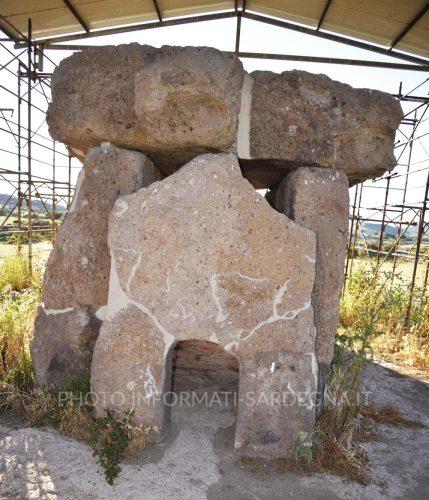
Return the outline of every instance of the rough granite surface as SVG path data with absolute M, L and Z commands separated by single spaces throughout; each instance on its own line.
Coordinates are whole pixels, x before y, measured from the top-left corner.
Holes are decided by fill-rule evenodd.
M 72 206 L 64 221 L 59 228 L 54 246 L 48 259 L 44 278 L 43 307 L 38 310 L 32 343 L 33 362 L 37 384 L 61 386 L 68 380 L 88 374 L 93 346 L 99 331 L 100 322 L 96 316 L 98 310 L 107 303 L 110 268 L 110 256 L 107 239 L 109 213 L 118 197 L 132 192 L 161 178 L 160 172 L 146 156 L 139 152 L 104 146 L 90 149 L 86 157 L 84 167 L 80 173 Z
M 149 159 L 141 153 L 112 147 L 91 148 L 86 157 L 85 162 L 72 207 L 58 231 L 55 244 L 48 261 L 44 278 L 44 293 L 43 298 L 44 306 L 50 309 L 62 309 L 77 305 L 81 306 L 90 305 L 98 307 L 107 304 L 108 287 L 110 268 L 110 256 L 107 239 L 109 214 L 117 198 L 122 195 L 131 193 L 162 177 Z
M 90 308 L 75 307 L 58 314 L 53 311 L 46 310 L 39 306 L 35 326 L 35 333 L 31 343 L 31 354 L 37 383 L 43 386 L 63 387 L 70 380 L 84 377 L 88 375 L 93 348 L 99 328 L 99 322 L 93 315 Z
M 250 157 L 255 160 L 273 160 L 278 170 L 278 181 L 282 179 L 284 165 L 299 166 L 316 166 L 345 170 L 351 184 L 370 178 L 374 178 L 393 168 L 396 162 L 393 152 L 395 133 L 402 117 L 402 111 L 399 102 L 384 92 L 368 89 L 356 89 L 346 84 L 335 81 L 325 75 L 293 70 L 279 74 L 263 71 L 252 72 L 252 101 L 250 123 Z M 259 183 L 267 186 L 274 176 L 271 171 L 264 182 L 264 163 L 258 166 Z

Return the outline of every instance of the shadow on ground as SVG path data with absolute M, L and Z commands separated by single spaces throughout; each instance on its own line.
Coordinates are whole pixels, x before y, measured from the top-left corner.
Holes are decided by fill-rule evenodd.
M 301 476 L 291 473 L 282 474 L 262 469 L 253 472 L 243 467 L 233 453 L 234 411 L 230 406 L 214 405 L 211 409 L 201 405 L 194 407 L 174 407 L 172 414 L 172 430 L 164 443 L 149 447 L 138 457 L 122 465 L 122 471 L 113 488 L 106 484 L 89 447 L 79 442 L 62 437 L 55 432 L 24 428 L 13 428 L 12 422 L 4 422 L 0 429 L 0 498 L 123 499 L 151 499 L 155 498 L 194 499 L 278 499 L 291 498 L 308 499 L 357 498 L 361 499 L 394 498 L 429 499 L 429 477 L 427 473 L 429 462 L 429 383 L 392 369 L 373 364 L 366 370 L 364 385 L 375 405 L 391 404 L 410 417 L 427 425 L 424 429 L 402 428 L 376 424 L 382 440 L 363 444 L 370 458 L 369 473 L 374 482 L 366 486 L 327 474 Z

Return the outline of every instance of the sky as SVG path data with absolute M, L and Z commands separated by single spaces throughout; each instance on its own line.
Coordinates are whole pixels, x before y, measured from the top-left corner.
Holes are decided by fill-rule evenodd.
M 401 62 L 399 60 L 319 38 L 260 23 L 243 18 L 242 24 L 240 50 L 248 52 L 258 52 L 309 55 L 330 57 L 364 59 L 391 62 Z M 245 59 L 241 59 L 246 71 L 263 70 L 278 72 L 295 69 L 299 69 L 315 73 L 323 73 L 336 80 L 358 87 L 372 88 L 392 93 L 397 93 L 401 81 L 404 94 L 429 77 L 429 73 L 408 71 L 314 63 Z M 163 45 L 198 46 L 204 45 L 230 51 L 235 48 L 236 19 L 224 19 L 214 21 L 140 31 L 90 39 L 76 43 L 90 45 L 117 44 L 135 42 L 159 47 Z M 429 167 L 429 135 L 414 142 L 412 161 L 416 163 L 411 169 L 417 170 Z M 407 204 L 422 200 L 427 170 L 422 170 L 410 176 Z M 384 193 L 382 189 L 367 188 L 364 195 L 364 206 L 374 206 L 382 204 Z M 5 111 L 5 116 L 16 121 L 16 99 L 0 88 L 0 101 L 3 108 L 14 107 L 15 111 L 13 117 Z M 66 158 L 61 153 L 65 150 L 58 144 L 59 153 L 55 156 L 58 167 L 57 180 L 67 180 Z M 402 193 L 399 189 L 403 183 L 404 177 L 392 181 L 389 203 L 397 203 L 401 201 Z M 33 173 L 42 177 L 52 178 L 52 168 L 36 160 L 33 164 Z M 17 78 L 2 70 L 0 74 L 0 84 L 17 91 Z M 0 151 L 0 162 L 4 168 L 16 168 L 16 156 Z M 13 137 L 0 131 L 0 149 L 17 149 Z M 34 145 L 33 153 L 37 160 L 51 162 L 52 153 L 41 147 Z M 43 124 L 43 113 L 33 113 L 33 127 L 41 127 L 39 133 L 48 136 L 47 126 Z M 62 58 L 69 56 L 71 51 L 49 51 L 48 56 L 58 64 Z M 33 101 L 45 110 L 46 102 L 42 94 L 33 91 Z M 11 56 L 0 47 L 0 65 L 5 64 Z M 429 90 L 429 81 L 418 89 L 418 95 L 427 95 Z M 429 119 L 422 124 L 418 136 L 429 132 Z M 73 161 L 73 180 L 74 182 L 80 167 L 79 162 Z M 0 192 L 9 192 L 9 187 L 0 181 Z M 408 149 L 400 159 L 400 163 L 404 162 L 408 154 Z M 405 112 L 409 111 L 414 105 L 403 105 Z M 46 62 L 45 71 L 51 71 L 52 65 Z M 0 118 L 0 128 L 6 128 L 6 123 Z M 403 142 L 404 136 L 399 133 L 397 139 Z M 39 138 L 41 144 L 49 144 L 46 140 Z M 16 72 L 16 65 L 11 64 L 10 68 Z M 400 174 L 404 167 L 396 167 Z M 7 44 L 9 48 L 13 50 L 13 44 Z M 26 119 L 24 108 L 21 115 Z M 409 134 L 409 128 L 403 130 Z

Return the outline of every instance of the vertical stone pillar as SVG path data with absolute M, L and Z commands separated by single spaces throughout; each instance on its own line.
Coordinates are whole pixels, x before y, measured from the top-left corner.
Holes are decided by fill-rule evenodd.
M 172 355 L 174 343 L 166 347 L 163 337 L 150 317 L 133 304 L 129 304 L 103 321 L 100 333 L 101 342 L 97 342 L 91 364 L 91 391 L 96 416 L 103 417 L 108 409 L 122 416 L 132 409 L 133 413 L 132 417 L 135 424 L 146 426 L 149 430 L 148 439 L 153 442 L 160 442 L 170 427 L 171 404 L 170 404 L 172 376 Z M 112 281 L 118 283 L 114 275 Z
M 107 302 L 110 267 L 110 254 L 107 240 L 109 216 L 117 197 L 136 191 L 162 178 L 160 172 L 143 153 L 116 148 L 108 145 L 90 149 L 85 159 L 84 166 L 80 174 L 71 208 L 57 234 L 56 242 L 48 260 L 44 280 L 43 307 L 39 307 L 31 349 L 36 379 L 39 384 L 59 387 L 69 380 L 89 374 L 89 367 L 94 343 L 97 338 L 100 322 L 96 314 Z
M 275 208 L 286 215 L 300 225 L 313 231 L 317 235 L 316 272 L 312 298 L 317 333 L 316 342 L 316 351 L 319 367 L 318 390 L 318 407 L 317 414 L 320 415 L 323 404 L 323 395 L 326 377 L 333 357 L 334 339 L 337 327 L 340 300 L 344 275 L 344 261 L 346 253 L 349 205 L 348 182 L 346 174 L 340 170 L 309 167 L 302 167 L 290 173 L 282 182 L 277 190 L 275 202 Z

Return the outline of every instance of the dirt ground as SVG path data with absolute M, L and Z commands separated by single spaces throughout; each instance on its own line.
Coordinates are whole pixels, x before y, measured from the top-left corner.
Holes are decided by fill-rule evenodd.
M 369 473 L 373 480 L 368 487 L 333 475 L 323 474 L 302 476 L 291 473 L 279 473 L 262 469 L 255 472 L 243 467 L 233 453 L 233 437 L 234 414 L 231 408 L 225 406 L 203 407 L 174 407 L 172 414 L 172 429 L 165 443 L 148 447 L 141 455 L 123 464 L 121 473 L 113 487 L 107 485 L 88 445 L 65 438 L 53 431 L 14 427 L 12 422 L 0 426 L 0 498 L 119 499 L 282 499 L 286 498 L 313 499 L 381 499 L 429 499 L 429 381 L 416 372 L 402 373 L 392 365 L 385 366 L 371 365 L 365 373 L 365 389 L 370 392 L 372 401 L 377 405 L 392 404 L 410 417 L 427 425 L 424 429 L 401 428 L 377 424 L 377 430 L 382 435 L 382 440 L 363 444 L 370 458 Z

